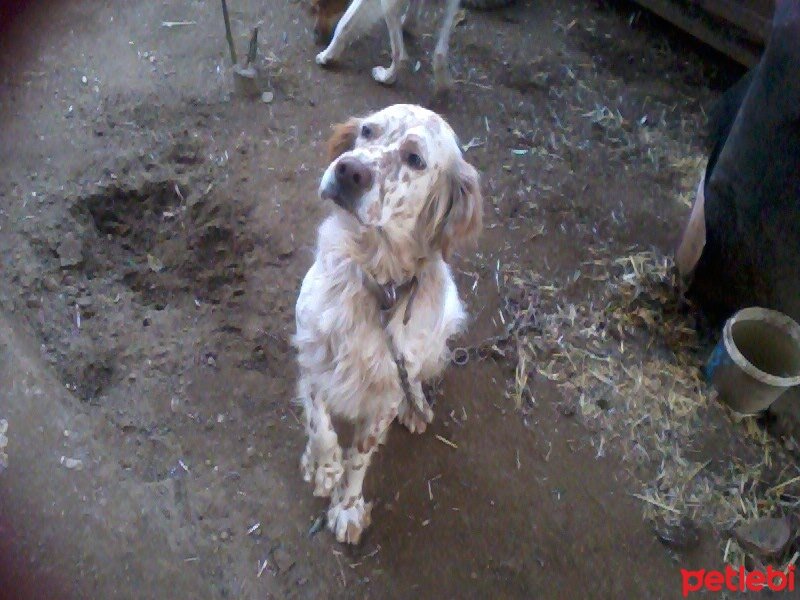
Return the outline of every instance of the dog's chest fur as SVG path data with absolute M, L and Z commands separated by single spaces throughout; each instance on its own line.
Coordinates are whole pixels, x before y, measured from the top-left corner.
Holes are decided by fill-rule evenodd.
M 457 332 L 464 322 L 465 314 L 449 269 L 440 257 L 427 263 L 420 273 L 411 305 L 406 313 L 411 294 L 405 292 L 388 313 L 382 311 L 375 293 L 365 285 L 360 267 L 344 256 L 336 256 L 328 250 L 319 253 L 303 282 L 297 304 L 297 333 L 295 340 L 302 368 L 314 374 L 315 389 L 332 413 L 348 419 L 368 419 L 379 413 L 402 390 L 397 365 L 387 340 L 388 333 L 396 350 L 404 360 L 409 377 L 425 380 L 437 376 L 445 365 L 447 357 L 447 339 Z M 384 324 L 386 313 L 391 316 Z

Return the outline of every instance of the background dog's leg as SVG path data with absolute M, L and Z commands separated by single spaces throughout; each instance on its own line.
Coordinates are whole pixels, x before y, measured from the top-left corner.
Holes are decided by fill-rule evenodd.
M 315 483 L 314 496 L 329 497 L 341 478 L 344 470 L 342 463 L 342 451 L 339 445 L 337 436 L 324 403 L 319 394 L 312 394 L 305 379 L 301 377 L 299 388 L 303 404 L 306 421 L 306 429 L 308 437 L 306 448 L 301 459 L 301 470 L 305 481 Z
M 405 32 L 412 36 L 416 36 L 416 28 L 421 10 L 422 0 L 410 0 L 407 8 L 402 18 L 402 27 Z
M 371 503 L 365 503 L 363 496 L 363 481 L 373 453 L 384 440 L 389 427 L 398 414 L 399 394 L 397 400 L 383 415 L 374 422 L 359 424 L 354 436 L 353 445 L 346 453 L 345 472 L 333 495 L 328 515 L 328 526 L 339 542 L 357 544 L 362 533 L 371 523 Z
M 380 83 L 387 85 L 391 85 L 396 81 L 397 75 L 402 63 L 407 60 L 407 56 L 402 33 L 401 12 L 402 3 L 398 0 L 382 0 L 385 20 L 388 29 L 390 41 L 392 58 L 392 62 L 388 69 L 381 66 L 376 66 L 372 71 L 373 78 Z
M 447 91 L 451 85 L 451 79 L 448 64 L 448 57 L 450 36 L 455 24 L 456 15 L 460 4 L 460 0 L 447 0 L 447 3 L 440 33 L 434 53 L 433 62 L 433 67 L 436 93 L 441 94 Z
M 316 63 L 320 65 L 325 65 L 338 58 L 353 36 L 354 31 L 357 29 L 357 17 L 362 8 L 365 4 L 365 0 L 353 0 L 353 1 L 337 24 L 333 37 L 328 47 L 316 56 Z

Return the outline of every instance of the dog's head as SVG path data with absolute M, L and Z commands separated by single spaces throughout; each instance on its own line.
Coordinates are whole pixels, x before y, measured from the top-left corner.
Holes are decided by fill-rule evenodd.
M 350 0 L 311 0 L 310 7 L 310 11 L 315 20 L 313 30 L 316 44 L 327 44 L 330 40 L 337 24 L 340 18 L 347 8 Z
M 478 172 L 463 159 L 454 131 L 440 116 L 419 106 L 407 105 L 394 105 L 364 118 L 353 118 L 335 127 L 328 144 L 330 164 L 323 175 L 319 190 L 321 198 L 331 200 L 366 228 L 380 228 L 392 247 L 412 251 L 422 257 L 439 250 L 447 260 L 460 244 L 476 240 L 482 226 L 482 199 Z

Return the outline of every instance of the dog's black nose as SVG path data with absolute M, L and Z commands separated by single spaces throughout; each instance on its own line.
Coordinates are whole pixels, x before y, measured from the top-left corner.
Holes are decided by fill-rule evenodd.
M 336 183 L 345 195 L 350 196 L 359 196 L 372 187 L 373 176 L 370 168 L 358 159 L 354 157 L 345 157 L 340 160 L 335 169 L 335 173 Z

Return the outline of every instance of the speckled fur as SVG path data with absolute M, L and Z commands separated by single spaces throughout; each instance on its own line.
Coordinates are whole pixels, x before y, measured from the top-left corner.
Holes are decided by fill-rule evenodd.
M 408 405 L 402 392 L 397 366 L 386 342 L 387 330 L 405 360 L 412 394 L 423 399 L 422 382 L 439 375 L 448 361 L 447 340 L 462 329 L 467 318 L 446 259 L 456 246 L 476 239 L 482 224 L 482 202 L 477 171 L 462 159 L 454 131 L 437 115 L 418 106 L 395 105 L 362 119 L 353 119 L 335 128 L 329 147 L 332 161 L 322 178 L 321 191 L 332 184 L 337 163 L 344 157 L 355 157 L 372 170 L 373 182 L 349 212 L 338 208 L 320 226 L 314 263 L 303 280 L 296 308 L 297 331 L 294 337 L 300 371 L 298 394 L 305 413 L 308 441 L 301 463 L 304 479 L 315 484 L 315 495 L 332 497 L 327 522 L 339 541 L 357 543 L 370 520 L 370 505 L 363 500 L 362 483 L 372 454 L 385 437 L 391 422 L 398 417 L 410 430 L 422 432 L 433 417 Z M 416 275 L 419 282 L 408 323 L 402 324 L 407 298 L 400 303 L 384 330 L 375 298 L 364 285 L 364 273 L 381 283 L 405 281 Z M 343 418 L 356 425 L 352 446 L 343 453 L 332 423 L 332 416 Z M 423 169 L 413 168 L 402 161 L 411 147 L 426 162 Z M 366 139 L 358 133 L 366 123 L 374 134 Z

